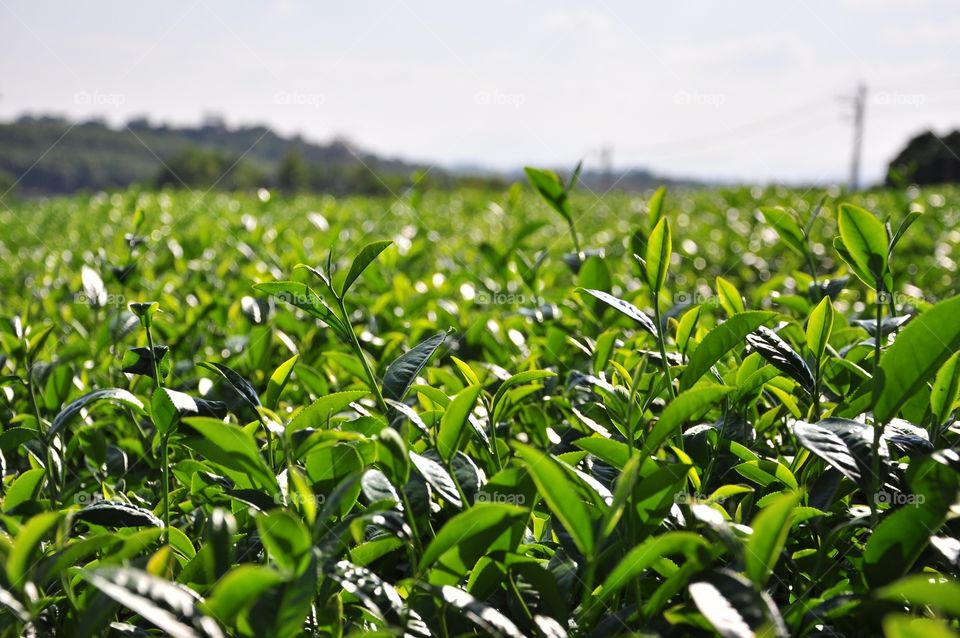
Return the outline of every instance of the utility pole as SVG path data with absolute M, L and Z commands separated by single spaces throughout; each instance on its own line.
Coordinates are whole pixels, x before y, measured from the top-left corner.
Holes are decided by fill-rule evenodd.
M 864 122 L 867 88 L 865 84 L 860 83 L 857 88 L 855 93 L 851 100 L 853 104 L 853 110 L 854 132 L 852 152 L 850 174 L 848 185 L 849 191 L 853 192 L 859 190 L 859 181 L 861 157 L 864 129 Z
M 611 145 L 605 145 L 599 150 L 600 160 L 600 164 L 601 170 L 605 184 L 604 188 L 609 190 L 613 185 L 613 177 L 612 160 L 613 150 Z

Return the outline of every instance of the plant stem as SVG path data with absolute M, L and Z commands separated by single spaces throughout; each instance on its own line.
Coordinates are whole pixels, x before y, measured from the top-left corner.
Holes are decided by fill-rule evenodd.
M 815 363 L 814 378 L 813 407 L 815 421 L 820 419 L 820 405 L 821 383 L 821 377 L 820 362 L 818 359 Z
M 870 499 L 871 515 L 871 524 L 876 525 L 878 518 L 877 500 L 883 485 L 880 475 L 880 465 L 879 450 L 885 424 L 878 422 L 874 413 L 874 435 L 872 445 L 871 458 L 872 481 L 874 489 Z M 880 370 L 882 321 L 883 307 L 881 301 L 883 290 L 883 281 L 879 279 L 876 283 L 876 296 L 875 333 L 874 337 L 875 343 L 874 351 L 873 382 L 874 386 L 881 381 Z M 874 405 L 878 394 L 874 389 Z
M 161 435 L 161 462 L 162 484 L 163 519 L 165 540 L 169 542 L 170 515 L 169 500 L 169 468 L 168 445 L 168 434 Z
M 411 549 L 415 551 L 418 560 L 422 554 L 422 546 L 416 521 L 410 506 L 409 500 L 406 495 L 401 486 L 397 491 L 401 501 L 406 519 L 408 524 L 411 529 L 411 533 L 413 542 Z
M 169 432 L 161 435 L 160 443 L 162 494 L 164 533 L 164 541 L 169 542 L 170 513 L 169 506 L 169 467 L 168 444 Z M 144 322 L 145 329 L 151 361 L 154 372 L 155 391 L 160 391 L 161 383 L 150 321 L 148 317 Z
M 155 389 L 159 390 L 161 386 L 161 382 L 159 372 L 159 367 L 157 361 L 151 327 L 149 319 L 144 324 L 150 355 L 152 365 L 154 372 Z
M 673 385 L 672 377 L 666 351 L 665 342 L 664 330 L 661 323 L 661 313 L 659 307 L 659 289 L 654 294 L 654 308 L 655 322 L 657 330 L 657 342 L 660 354 L 662 366 L 671 399 L 676 399 L 677 395 L 676 390 Z M 684 450 L 682 427 L 677 434 L 676 441 L 678 449 Z
M 499 451 L 497 434 L 496 431 L 496 423 L 493 418 L 493 406 L 491 401 L 487 406 L 488 419 L 490 423 L 491 445 L 493 452 L 493 457 L 498 469 L 502 470 L 503 466 Z
M 367 378 L 367 382 L 375 396 L 378 405 L 385 415 L 388 411 L 388 407 L 383 397 L 380 387 L 365 355 L 350 321 L 346 307 L 342 298 L 338 298 L 338 303 L 341 314 L 344 321 L 344 325 L 351 339 L 351 345 L 356 355 L 360 360 Z
M 34 414 L 37 424 L 38 431 L 45 436 L 44 428 L 41 419 L 37 401 L 33 378 L 33 364 L 31 360 L 27 365 L 27 379 L 26 383 Z M 55 505 L 57 496 L 53 473 L 53 459 L 52 455 L 53 441 L 46 441 L 45 447 L 46 457 L 46 475 L 48 488 L 51 502 L 51 507 Z M 61 475 L 64 473 L 61 466 Z
M 657 331 L 657 342 L 660 353 L 662 365 L 666 378 L 671 398 L 676 398 L 676 391 L 673 385 L 669 362 L 667 356 L 665 345 L 665 339 L 661 322 L 661 313 L 659 307 L 659 290 L 654 293 L 654 312 Z
M 568 224 L 574 245 L 577 256 L 578 261 L 580 261 L 582 254 L 582 252 L 578 234 L 575 228 L 573 221 L 569 220 Z

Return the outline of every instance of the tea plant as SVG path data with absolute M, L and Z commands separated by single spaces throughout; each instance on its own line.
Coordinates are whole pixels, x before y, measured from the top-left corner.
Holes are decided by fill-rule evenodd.
M 549 170 L 527 169 L 534 191 L 420 193 L 399 200 L 243 197 L 134 192 L 54 200 L 1 212 L 0 280 L 5 318 L 0 334 L 0 468 L 3 478 L 0 523 L 0 635 L 319 636 L 365 635 L 452 636 L 765 635 L 954 636 L 960 617 L 957 418 L 960 383 L 960 300 L 955 289 L 960 192 L 880 191 L 860 196 L 747 189 L 591 197 Z

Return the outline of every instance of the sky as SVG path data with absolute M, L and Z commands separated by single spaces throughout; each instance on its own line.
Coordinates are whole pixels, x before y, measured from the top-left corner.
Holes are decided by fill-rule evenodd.
M 856 0 L 618 2 L 614 0 L 590 2 L 491 0 L 470 3 L 404 0 L 339 2 L 273 1 L 100 2 L 0 0 L 0 119 L 9 120 L 26 112 L 102 118 L 118 126 L 136 115 L 171 124 L 196 124 L 207 114 L 221 115 L 230 125 L 265 124 L 279 134 L 297 133 L 320 143 L 341 135 L 363 150 L 445 166 L 477 165 L 506 171 L 527 164 L 567 168 L 582 158 L 587 167 L 601 168 L 604 148 L 616 171 L 640 166 L 665 175 L 732 181 L 833 182 L 847 179 L 854 136 L 849 99 L 860 81 L 867 85 L 862 180 L 882 180 L 887 164 L 911 136 L 929 128 L 941 134 L 960 126 L 960 15 L 955 2 Z

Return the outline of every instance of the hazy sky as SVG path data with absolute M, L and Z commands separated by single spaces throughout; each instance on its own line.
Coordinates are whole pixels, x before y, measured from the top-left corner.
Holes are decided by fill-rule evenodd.
M 596 167 L 601 147 L 611 147 L 614 167 L 644 166 L 666 174 L 749 180 L 825 181 L 847 178 L 852 133 L 848 105 L 840 99 L 861 79 L 869 85 L 863 177 L 876 180 L 909 136 L 929 126 L 941 133 L 960 124 L 960 10 L 955 2 L 865 0 L 697 2 L 525 2 L 505 0 L 478 2 L 312 2 L 292 0 L 268 3 L 209 0 L 194 2 L 103 2 L 0 0 L 0 40 L 4 49 L 0 87 L 0 119 L 30 111 L 81 117 L 102 116 L 118 124 L 137 114 L 172 123 L 197 123 L 204 113 L 221 113 L 230 124 L 264 123 L 281 133 L 299 132 L 321 142 L 340 134 L 371 151 L 442 164 L 475 163 L 504 169 L 524 164 L 567 166 L 581 157 Z

